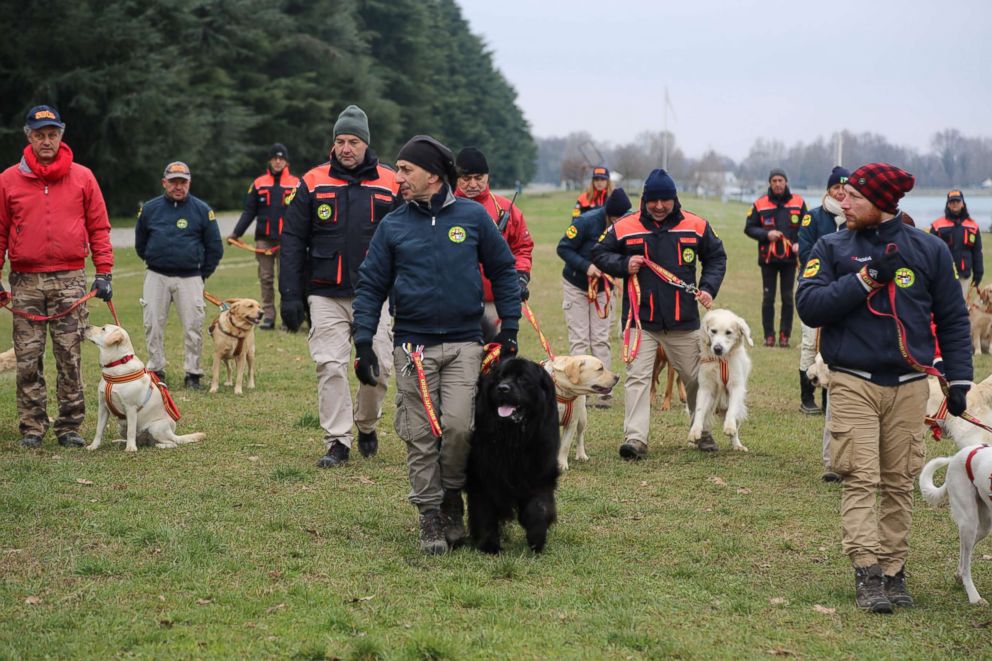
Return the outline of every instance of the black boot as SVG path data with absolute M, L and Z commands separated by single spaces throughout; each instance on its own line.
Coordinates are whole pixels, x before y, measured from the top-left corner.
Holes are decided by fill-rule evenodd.
M 328 449 L 325 455 L 318 460 L 316 466 L 320 468 L 328 468 L 340 466 L 346 463 L 349 457 L 349 448 L 342 443 L 334 441 Z
M 377 433 L 374 431 L 367 433 L 359 431 L 357 439 L 358 447 L 359 451 L 364 458 L 368 458 L 373 456 L 377 453 L 378 445 Z
M 856 603 L 859 608 L 875 613 L 891 613 L 893 609 L 892 603 L 886 595 L 883 572 L 877 563 L 868 567 L 855 569 L 856 589 Z
M 894 576 L 884 575 L 884 588 L 886 595 L 893 606 L 906 607 L 912 607 L 914 603 L 906 588 L 906 579 L 904 569 L 900 569 Z
M 436 555 L 446 553 L 449 549 L 445 536 L 444 518 L 440 510 L 435 507 L 421 512 L 419 517 L 420 537 L 419 547 L 422 552 L 429 555 Z
M 800 378 L 801 400 L 800 410 L 803 414 L 810 415 L 821 415 L 823 411 L 816 405 L 815 398 L 815 388 L 810 382 L 805 371 L 801 369 L 799 371 Z
M 200 390 L 201 388 L 200 378 L 201 378 L 199 374 L 186 373 L 184 381 L 184 385 L 187 389 L 196 390 Z
M 448 544 L 452 549 L 456 548 L 464 542 L 465 535 L 464 516 L 464 507 L 461 489 L 445 489 L 441 508 L 441 512 L 444 518 L 445 530 L 445 537 Z

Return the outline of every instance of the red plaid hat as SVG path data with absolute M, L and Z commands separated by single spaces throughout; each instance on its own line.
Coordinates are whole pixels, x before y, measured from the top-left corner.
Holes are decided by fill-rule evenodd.
M 882 211 L 888 213 L 896 213 L 898 209 L 898 201 L 908 192 L 914 188 L 916 178 L 911 174 L 895 166 L 885 163 L 871 163 L 860 167 L 851 174 L 846 183 L 855 189 Z

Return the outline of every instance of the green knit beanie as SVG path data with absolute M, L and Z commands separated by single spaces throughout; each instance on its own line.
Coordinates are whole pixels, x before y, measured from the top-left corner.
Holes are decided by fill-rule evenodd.
M 367 115 L 362 109 L 355 105 L 349 105 L 339 116 L 333 127 L 333 139 L 342 134 L 354 135 L 363 140 L 366 144 L 370 144 L 370 134 Z

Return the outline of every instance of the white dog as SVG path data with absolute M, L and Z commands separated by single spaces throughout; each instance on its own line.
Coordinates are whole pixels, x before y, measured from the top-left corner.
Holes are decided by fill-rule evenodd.
M 87 450 L 95 450 L 100 446 L 105 428 L 113 410 L 118 417 L 123 416 L 120 425 L 120 433 L 126 436 L 126 451 L 136 452 L 139 438 L 144 442 L 153 442 L 157 448 L 172 448 L 178 445 L 202 440 L 205 436 L 202 432 L 179 436 L 175 434 L 175 420 L 168 414 L 160 388 L 155 385 L 150 375 L 145 371 L 143 362 L 136 358 L 129 336 L 123 328 L 109 324 L 101 327 L 89 326 L 84 337 L 100 348 L 100 361 L 102 372 L 98 393 L 99 408 L 96 434 L 92 443 L 87 446 Z
M 970 604 L 989 605 L 980 595 L 974 585 L 971 574 L 971 558 L 975 545 L 987 536 L 992 528 L 992 447 L 985 445 L 973 445 L 960 450 L 953 456 L 934 459 L 927 463 L 919 478 L 921 494 L 930 505 L 939 506 L 949 499 L 951 514 L 959 530 L 960 552 L 957 579 L 964 584 Z M 943 486 L 935 487 L 933 481 L 934 472 L 945 465 L 949 467 Z
M 981 443 L 992 443 L 992 434 L 978 427 L 963 419 L 946 413 L 944 419 L 938 423 L 944 431 L 944 435 L 952 440 L 959 449 Z M 973 384 L 967 395 L 967 412 L 988 425 L 992 420 L 992 375 L 978 384 Z M 944 395 L 936 378 L 928 378 L 929 392 L 926 411 L 929 416 L 937 413 L 945 399 Z
M 689 441 L 694 442 L 701 438 L 704 424 L 715 411 L 725 411 L 723 432 L 731 438 L 733 450 L 745 452 L 749 450 L 740 442 L 738 433 L 740 424 L 747 416 L 745 400 L 747 382 L 751 369 L 751 361 L 746 352 L 745 344 L 753 346 L 750 330 L 746 321 L 729 310 L 715 309 L 707 312 L 702 321 L 702 327 L 699 332 L 700 360 L 697 379 L 698 387 L 692 425 L 689 432 Z
M 604 395 L 609 393 L 620 378 L 605 367 L 600 359 L 590 355 L 577 355 L 575 356 L 558 356 L 551 360 L 544 361 L 542 365 L 551 376 L 555 384 L 561 434 L 561 440 L 558 456 L 558 468 L 563 472 L 568 469 L 568 457 L 572 443 L 576 443 L 576 461 L 588 461 L 584 443 L 584 433 L 587 423 L 586 397 L 590 395 Z

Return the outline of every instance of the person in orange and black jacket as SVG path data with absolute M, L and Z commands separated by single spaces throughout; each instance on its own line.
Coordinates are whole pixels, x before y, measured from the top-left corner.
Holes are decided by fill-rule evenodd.
M 592 247 L 592 262 L 604 272 L 624 280 L 623 317 L 627 318 L 633 304 L 644 329 L 639 349 L 628 367 L 625 383 L 624 441 L 619 450 L 621 457 L 632 461 L 646 457 L 650 415 L 650 385 L 657 346 L 662 346 L 686 387 L 689 411 L 695 411 L 699 354 L 698 330 L 701 324 L 696 300 L 691 294 L 664 281 L 644 263 L 650 260 L 689 284 L 697 285 L 697 261 L 702 263 L 702 273 L 698 281 L 701 292 L 699 302 L 708 307 L 717 293 L 725 275 L 727 257 L 722 242 L 706 220 L 681 208 L 674 180 L 661 168 L 650 173 L 644 185 L 639 211 L 625 216 L 607 229 L 602 239 Z M 717 450 L 706 420 L 702 437 L 696 444 L 701 451 L 711 452 Z M 631 301 L 626 286 L 630 278 L 636 278 L 641 290 L 639 301 Z
M 247 192 L 244 210 L 228 240 L 239 239 L 253 221 L 257 220 L 255 232 L 255 248 L 264 250 L 279 247 L 285 212 L 300 180 L 289 171 L 289 156 L 287 147 L 277 142 L 270 150 L 267 171 L 253 181 Z M 273 330 L 275 322 L 275 300 L 274 291 L 275 273 L 279 259 L 279 252 L 269 254 L 256 253 L 264 317 L 259 327 L 263 330 Z
M 292 331 L 297 331 L 309 313 L 311 328 L 308 343 L 318 376 L 318 411 L 327 453 L 316 463 L 321 468 L 336 467 L 348 461 L 352 441 L 352 425 L 357 425 L 359 450 L 365 458 L 377 453 L 378 442 L 375 426 L 381 414 L 393 352 L 389 313 L 383 310 L 373 347 L 387 375 L 374 386 L 360 384 L 354 412 L 347 372 L 351 357 L 354 289 L 370 243 L 383 218 L 400 204 L 394 170 L 380 164 L 370 145 L 370 133 L 367 115 L 358 106 L 350 105 L 340 115 L 333 128 L 333 145 L 329 161 L 305 173 L 287 210 L 281 244 L 280 309 L 284 324 Z
M 966 297 L 970 286 L 978 287 L 983 277 L 984 269 L 980 227 L 970 216 L 961 191 L 956 189 L 948 192 L 944 216 L 935 220 L 931 225 L 930 232 L 943 240 L 950 249 L 963 293 Z
M 604 206 L 613 189 L 609 170 L 603 166 L 598 166 L 593 168 L 591 181 L 586 191 L 580 194 L 573 209 L 572 215 L 573 219 L 591 210 Z
M 758 242 L 758 262 L 761 269 L 763 290 L 762 311 L 763 330 L 766 348 L 775 346 L 774 315 L 776 288 L 781 288 L 781 303 L 780 330 L 778 337 L 779 347 L 788 348 L 792 328 L 794 308 L 794 287 L 799 249 L 799 239 L 800 221 L 808 213 L 804 200 L 790 191 L 786 174 L 782 169 L 776 168 L 769 173 L 769 187 L 767 193 L 755 201 L 746 220 L 745 233 Z
M 489 187 L 489 166 L 484 153 L 474 147 L 466 147 L 459 152 L 455 160 L 457 179 L 456 196 L 470 199 L 484 206 L 506 241 L 516 261 L 516 267 L 522 302 L 529 298 L 529 285 L 534 242 L 522 213 L 509 199 L 492 193 Z M 496 309 L 490 280 L 483 275 L 483 299 L 485 303 L 485 313 L 483 317 L 483 343 L 490 343 L 498 333 L 500 324 Z

